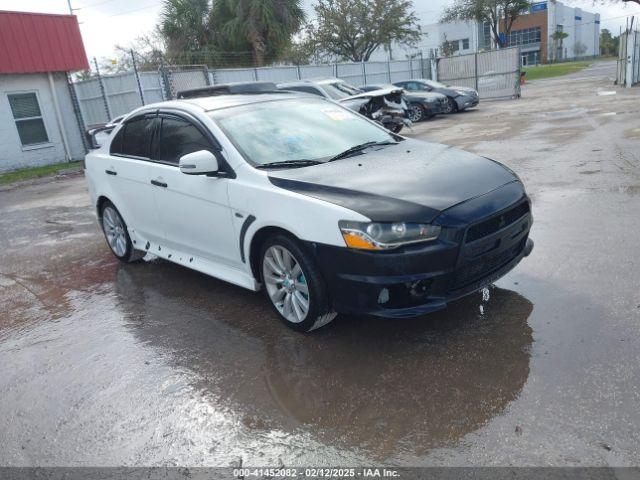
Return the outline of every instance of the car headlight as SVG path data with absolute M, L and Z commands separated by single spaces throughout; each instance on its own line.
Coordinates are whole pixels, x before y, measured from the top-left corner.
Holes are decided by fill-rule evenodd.
M 395 248 L 408 244 L 429 241 L 437 239 L 441 231 L 441 227 L 427 224 L 407 223 L 398 222 L 396 223 L 375 223 L 347 221 L 339 221 L 339 227 L 346 244 L 350 248 L 366 250 L 383 250 Z

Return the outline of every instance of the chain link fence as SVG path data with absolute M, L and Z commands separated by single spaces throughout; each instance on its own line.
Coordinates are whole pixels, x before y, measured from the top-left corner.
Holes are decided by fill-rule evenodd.
M 85 129 L 106 123 L 143 105 L 176 98 L 179 91 L 230 82 L 265 81 L 277 83 L 299 80 L 337 77 L 356 86 L 368 84 L 385 84 L 413 78 L 432 78 L 431 72 L 437 72 L 438 79 L 447 83 L 476 88 L 484 99 L 513 97 L 519 95 L 519 76 L 520 70 L 518 48 L 437 59 L 418 56 L 410 59 L 386 61 L 329 63 L 330 64 L 276 66 L 257 68 L 242 68 L 212 69 L 205 65 L 173 65 L 161 64 L 156 71 L 139 71 L 135 55 L 131 53 L 133 68 L 128 72 L 105 75 L 101 74 L 96 63 L 96 77 L 73 83 L 79 111 L 79 118 L 83 119 Z
M 133 68 L 128 72 L 104 75 L 95 64 L 96 74 L 94 78 L 74 82 L 73 86 L 78 103 L 80 115 L 85 124 L 85 128 L 104 124 L 115 118 L 143 105 L 176 98 L 179 91 L 230 82 L 265 81 L 277 83 L 297 80 L 333 77 L 340 78 L 354 85 L 389 83 L 412 78 L 431 78 L 431 60 L 419 57 L 412 59 L 394 61 L 277 66 L 257 68 L 242 68 L 212 69 L 204 65 L 173 65 L 161 64 L 156 71 L 148 71 L 140 72 L 135 57 L 132 52 Z

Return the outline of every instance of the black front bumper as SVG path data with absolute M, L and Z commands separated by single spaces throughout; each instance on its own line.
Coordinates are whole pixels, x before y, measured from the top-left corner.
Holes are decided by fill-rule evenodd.
M 379 252 L 370 252 L 312 243 L 310 247 L 327 283 L 332 304 L 337 312 L 365 314 L 394 318 L 412 317 L 444 308 L 448 302 L 477 291 L 494 282 L 512 269 L 533 250 L 533 241 L 528 237 L 532 220 L 527 199 L 518 213 L 527 212 L 514 220 L 505 213 L 514 209 L 513 205 L 506 209 L 471 225 L 444 228 L 439 240 L 433 243 L 409 246 L 399 250 Z M 498 220 L 504 220 L 505 216 L 509 223 L 503 227 Z M 497 230 L 489 232 L 491 225 L 497 226 Z

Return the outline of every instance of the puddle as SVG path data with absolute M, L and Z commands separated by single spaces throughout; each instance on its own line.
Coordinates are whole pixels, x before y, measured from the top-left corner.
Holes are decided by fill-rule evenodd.
M 545 115 L 555 118 L 571 118 L 580 116 L 587 113 L 589 109 L 583 108 L 573 108 L 573 109 L 557 111 L 553 112 L 546 112 Z

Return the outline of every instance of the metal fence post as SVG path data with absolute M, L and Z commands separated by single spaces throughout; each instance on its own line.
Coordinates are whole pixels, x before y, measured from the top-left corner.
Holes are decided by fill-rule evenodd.
M 479 86 L 478 64 L 478 54 L 476 51 L 474 57 L 475 63 L 475 73 L 474 71 L 475 79 L 475 89 L 477 93 Z
M 334 73 L 334 77 L 338 78 L 338 65 L 337 61 L 335 61 L 333 67 Z
M 209 74 L 208 66 L 204 64 L 203 69 L 203 73 L 205 77 L 205 83 L 207 86 L 211 86 L 211 82 Z
M 366 71 L 366 66 L 364 61 L 361 61 L 361 65 L 363 78 L 363 82 L 366 86 L 367 82 Z
M 96 57 L 93 58 L 98 80 L 100 89 L 104 104 L 106 115 L 107 113 L 107 119 L 105 123 L 109 122 L 112 118 L 110 107 L 108 99 L 103 81 L 99 70 L 98 63 Z
M 258 81 L 258 71 L 257 67 L 254 67 L 253 71 L 254 77 L 254 81 Z
M 424 65 L 423 54 L 421 50 L 420 52 L 420 78 L 424 78 L 425 77 L 424 70 Z
M 145 103 L 144 95 L 143 91 L 139 74 L 136 61 L 135 56 L 133 49 L 130 50 L 130 51 L 134 73 L 138 88 L 141 101 L 141 102 L 144 107 Z
M 387 63 L 387 70 L 388 82 L 391 83 L 391 75 L 390 60 L 388 59 L 386 63 Z
M 90 147 L 86 132 L 86 126 L 77 95 L 75 84 L 72 82 L 71 75 L 67 72 L 67 84 L 74 111 L 82 142 L 85 153 L 89 152 L 89 147 Z
M 410 78 L 412 79 L 414 78 L 413 67 L 413 62 L 412 57 L 409 58 Z
M 169 74 L 168 70 L 164 63 L 161 57 L 159 71 L 162 83 L 163 100 L 172 100 L 172 95 Z
M 296 64 L 296 68 L 297 78 L 299 80 L 301 80 L 301 72 L 300 65 L 298 64 Z

